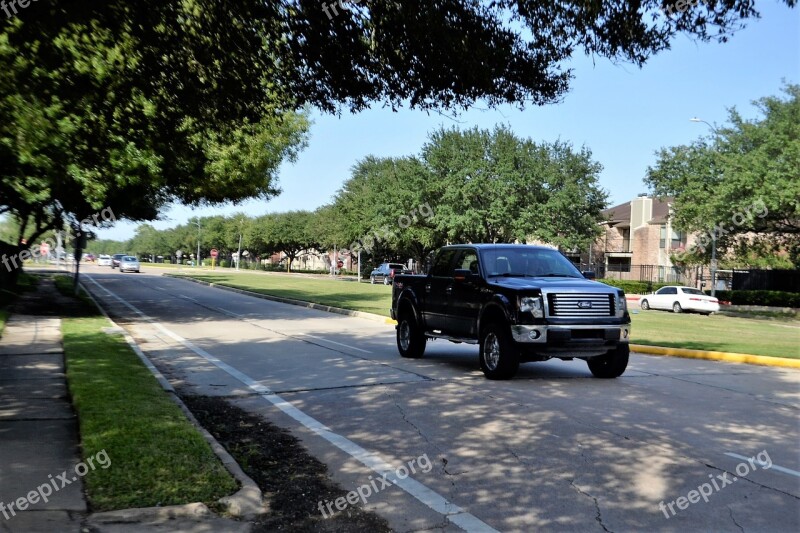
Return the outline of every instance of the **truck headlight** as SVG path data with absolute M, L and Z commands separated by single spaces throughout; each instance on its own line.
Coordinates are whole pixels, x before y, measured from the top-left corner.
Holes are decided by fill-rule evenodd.
M 521 297 L 519 300 L 519 308 L 520 312 L 531 312 L 534 318 L 543 318 L 544 316 L 543 302 L 541 296 L 532 296 L 530 297 Z
M 624 292 L 621 291 L 617 293 L 617 316 L 622 317 L 628 311 L 626 298 Z

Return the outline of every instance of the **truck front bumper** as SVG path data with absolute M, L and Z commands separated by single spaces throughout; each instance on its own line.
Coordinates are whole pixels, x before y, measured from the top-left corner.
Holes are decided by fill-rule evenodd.
M 538 346 L 542 347 L 549 346 L 571 346 L 575 347 L 595 345 L 604 345 L 610 342 L 629 343 L 631 328 L 630 323 L 620 325 L 511 325 L 511 332 L 515 342 L 528 345 L 532 347 Z

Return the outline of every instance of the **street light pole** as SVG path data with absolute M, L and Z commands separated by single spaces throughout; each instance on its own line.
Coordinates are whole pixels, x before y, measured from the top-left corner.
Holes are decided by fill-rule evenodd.
M 199 221 L 199 217 L 197 217 L 197 221 L 193 222 L 192 223 L 198 227 L 197 253 L 195 261 L 195 267 L 199 267 L 200 261 L 200 252 L 201 230 L 201 226 Z
M 717 268 L 716 253 L 716 223 L 712 232 L 712 246 L 711 269 L 711 281 L 712 285 L 711 292 L 711 296 L 715 298 L 716 292 L 716 272 Z M 708 122 L 697 117 L 694 117 L 689 120 L 692 122 L 705 123 L 715 134 L 719 134 L 716 128 Z
M 239 271 L 239 267 L 241 260 L 242 235 L 242 226 L 244 219 L 242 219 L 244 218 L 240 219 L 240 228 L 239 243 L 237 255 L 236 267 L 236 271 Z

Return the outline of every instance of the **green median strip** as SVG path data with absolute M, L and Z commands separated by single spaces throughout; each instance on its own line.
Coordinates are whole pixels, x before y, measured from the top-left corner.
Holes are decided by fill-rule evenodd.
M 241 273 L 237 274 L 210 272 L 193 274 L 192 273 L 174 274 L 220 285 L 251 291 L 256 293 L 316 303 L 323 305 L 376 314 L 388 317 L 391 304 L 391 287 L 378 284 L 374 285 L 367 283 L 302 276 L 298 275 Z
M 719 315 L 706 316 L 685 313 L 681 314 L 659 311 L 643 311 L 632 309 L 633 332 L 632 341 L 636 344 L 792 358 L 800 358 L 800 321 L 774 318 L 770 319 L 734 317 Z M 210 272 L 206 273 L 182 273 L 181 276 L 258 293 L 388 316 L 391 303 L 391 289 L 385 286 L 308 277 L 276 274 L 265 274 Z
M 92 457 L 104 450 L 111 463 L 110 468 L 90 470 L 84 480 L 92 509 L 98 511 L 140 507 L 164 506 L 198 502 L 212 504 L 220 498 L 237 491 L 237 484 L 218 459 L 202 436 L 165 392 L 120 335 L 110 335 L 102 331 L 112 324 L 102 316 L 64 317 L 62 324 L 68 385 L 78 417 L 84 457 Z

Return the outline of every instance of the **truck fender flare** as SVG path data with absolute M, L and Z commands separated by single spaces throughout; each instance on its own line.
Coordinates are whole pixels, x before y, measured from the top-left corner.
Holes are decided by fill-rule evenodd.
M 478 331 L 479 335 L 486 323 L 496 318 L 498 314 L 502 315 L 507 325 L 512 322 L 510 314 L 511 304 L 507 297 L 503 295 L 495 295 L 483 308 L 480 313 L 478 320 Z
M 407 305 L 410 305 L 415 318 L 417 322 L 420 326 L 424 326 L 420 312 L 418 299 L 416 295 L 413 291 L 406 289 L 399 295 L 397 302 L 397 319 L 399 319 L 399 313 L 401 308 Z

